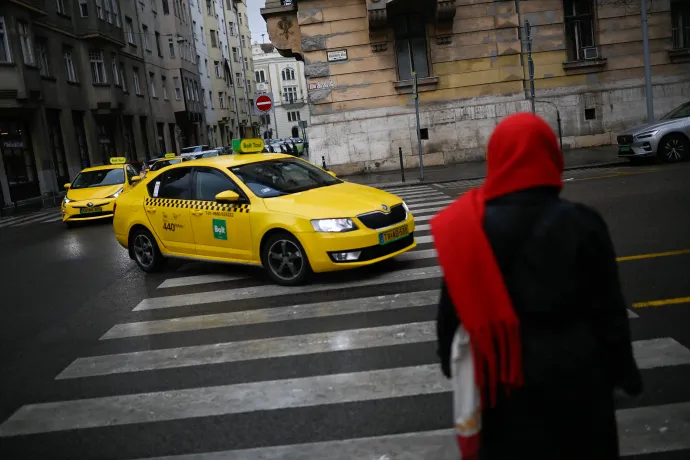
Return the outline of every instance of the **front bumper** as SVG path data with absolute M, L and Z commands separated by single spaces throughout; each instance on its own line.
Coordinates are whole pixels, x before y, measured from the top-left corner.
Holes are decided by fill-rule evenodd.
M 659 143 L 659 139 L 655 137 L 649 137 L 651 138 L 639 139 L 633 139 L 632 143 L 628 144 L 618 144 L 618 157 L 623 158 L 638 158 L 651 157 L 656 155 Z
M 342 270 L 371 265 L 396 256 L 415 248 L 414 233 L 415 226 L 413 218 L 410 214 L 406 220 L 388 228 L 373 230 L 366 228 L 344 233 L 329 233 L 311 232 L 297 234 L 308 256 L 312 270 L 316 272 L 324 272 Z M 408 236 L 383 245 L 379 244 L 379 234 L 402 226 L 407 224 L 409 232 Z M 334 253 L 361 252 L 359 260 L 339 262 L 335 260 Z
M 109 198 L 111 199 L 106 199 L 83 201 L 73 201 L 66 204 L 63 201 L 62 210 L 62 218 L 63 222 L 72 221 L 86 221 L 112 218 L 114 205 L 116 198 Z M 101 208 L 101 212 L 87 213 L 83 213 L 81 210 L 88 207 L 88 203 L 92 203 L 94 207 Z

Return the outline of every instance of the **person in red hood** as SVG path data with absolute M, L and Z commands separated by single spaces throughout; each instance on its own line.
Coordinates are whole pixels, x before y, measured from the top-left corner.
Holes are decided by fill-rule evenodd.
M 614 250 L 605 221 L 592 209 L 560 199 L 564 161 L 555 135 L 545 120 L 528 112 L 505 117 L 491 136 L 487 151 L 487 176 L 483 185 L 466 193 L 431 220 L 431 229 L 444 277 L 437 319 L 438 351 L 444 376 L 451 378 L 451 344 L 461 323 L 470 337 L 475 367 L 475 379 L 482 398 L 482 425 L 479 454 L 481 460 L 501 459 L 598 460 L 619 458 L 614 392 L 618 389 L 635 396 L 642 391 L 642 378 L 633 356 L 626 306 L 621 290 Z

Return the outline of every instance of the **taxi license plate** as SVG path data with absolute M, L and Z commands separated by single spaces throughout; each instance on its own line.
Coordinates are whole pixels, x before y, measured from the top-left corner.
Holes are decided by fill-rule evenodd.
M 389 243 L 400 239 L 405 237 L 409 234 L 409 230 L 407 225 L 402 226 L 379 234 L 379 241 L 380 245 L 384 245 Z
M 88 207 L 84 208 L 81 208 L 80 210 L 80 214 L 96 213 L 101 212 L 102 212 L 102 207 Z
M 630 150 L 630 146 L 619 146 L 619 152 L 623 153 L 631 151 Z

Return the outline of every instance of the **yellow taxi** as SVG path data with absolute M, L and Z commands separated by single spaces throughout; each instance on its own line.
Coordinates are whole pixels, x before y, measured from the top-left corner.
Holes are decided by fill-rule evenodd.
M 180 163 L 185 160 L 182 156 L 178 156 L 174 153 L 169 153 L 164 156 L 166 157 L 153 161 L 150 166 L 143 170 L 141 174 L 140 174 L 142 178 L 146 176 L 150 171 L 156 171 L 168 166 Z
M 112 164 L 87 168 L 81 171 L 71 184 L 65 184 L 66 193 L 62 205 L 62 221 L 69 226 L 76 222 L 112 218 L 114 203 L 117 197 L 124 191 L 140 180 L 139 173 L 134 166 L 126 163 L 126 159 L 122 157 L 110 158 Z
M 240 154 L 207 158 L 173 165 L 146 177 L 139 186 L 125 192 L 117 199 L 113 223 L 116 238 L 143 271 L 152 272 L 161 268 L 167 257 L 246 264 L 264 267 L 275 282 L 285 285 L 303 284 L 312 272 L 326 272 L 368 265 L 397 256 L 416 247 L 413 216 L 401 198 L 381 190 L 342 181 L 331 174 L 301 159 L 281 154 Z

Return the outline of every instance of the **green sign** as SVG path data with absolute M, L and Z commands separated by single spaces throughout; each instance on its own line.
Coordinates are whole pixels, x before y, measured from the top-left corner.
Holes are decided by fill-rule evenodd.
M 228 240 L 227 234 L 226 221 L 221 219 L 213 219 L 212 223 L 213 227 L 214 238 L 220 240 Z
M 250 139 L 232 139 L 232 146 L 234 152 L 241 153 L 258 153 L 264 151 L 265 144 L 263 140 L 259 138 L 254 138 Z

